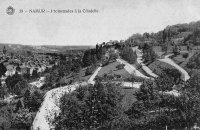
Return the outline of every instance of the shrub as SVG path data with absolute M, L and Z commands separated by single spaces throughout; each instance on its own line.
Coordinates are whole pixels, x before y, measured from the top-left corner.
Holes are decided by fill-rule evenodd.
M 174 67 L 164 62 L 158 61 L 159 60 L 155 61 L 149 65 L 148 66 L 152 71 L 158 75 L 162 75 L 160 74 L 165 73 L 163 71 L 166 69 L 176 69 Z
M 92 74 L 94 70 L 94 67 L 92 66 L 89 67 L 88 66 L 85 72 L 85 76 Z
M 145 49 L 144 47 L 143 50 L 143 54 L 142 58 L 144 59 L 144 63 L 148 64 L 153 62 L 154 61 L 155 61 L 158 56 L 157 55 L 153 49 L 152 46 L 146 45 Z
M 75 90 L 75 91 L 70 94 L 66 94 L 62 97 L 60 101 L 61 101 L 60 105 L 61 113 L 56 117 L 54 122 L 53 122 L 55 125 L 55 129 L 63 130 L 66 129 L 110 129 L 112 126 L 113 128 L 111 129 L 115 129 L 120 126 L 114 126 L 115 122 L 116 124 L 116 119 L 118 119 L 124 115 L 122 111 L 124 110 L 120 107 L 120 102 L 122 101 L 123 95 L 119 92 L 121 92 L 121 90 L 120 86 L 115 84 L 109 83 L 105 84 L 97 83 L 93 86 L 94 85 L 85 86 L 81 86 Z M 122 129 L 124 128 L 119 128 Z
M 85 67 L 90 66 L 92 64 L 91 55 L 91 50 L 86 50 L 84 53 L 84 55 L 82 59 L 82 61 Z
M 105 61 L 102 63 L 102 67 L 103 67 L 109 64 L 109 61 Z
M 131 75 L 131 76 L 125 79 L 125 81 L 132 82 L 143 82 L 144 80 L 144 78 L 135 76 L 136 75 Z
M 131 47 L 124 47 L 121 53 L 121 57 L 125 60 L 131 64 L 135 63 L 137 56 L 135 52 L 133 51 Z
M 109 52 L 109 61 L 116 60 L 118 58 L 119 54 L 114 51 L 116 50 L 112 49 L 111 49 L 107 52 Z
M 191 69 L 199 69 L 200 67 L 200 57 L 199 59 L 200 53 L 199 53 L 197 54 L 196 54 L 190 58 L 188 64 L 187 62 L 187 67 Z
M 123 69 L 125 65 L 124 64 L 120 64 L 115 67 L 119 70 L 122 69 Z
M 187 67 L 193 69 L 191 68 L 196 68 L 196 63 L 194 62 L 190 62 L 192 63 L 189 63 L 188 62 Z
M 186 59 L 189 55 L 188 53 L 185 53 L 181 56 Z

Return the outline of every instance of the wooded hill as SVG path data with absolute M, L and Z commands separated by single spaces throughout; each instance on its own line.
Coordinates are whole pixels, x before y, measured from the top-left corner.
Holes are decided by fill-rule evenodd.
M 136 44 L 136 45 L 140 43 L 150 43 L 154 45 L 162 45 L 166 43 L 169 43 L 173 45 L 186 45 L 191 44 L 196 45 L 200 45 L 200 21 L 196 21 L 198 22 L 193 22 L 189 23 L 179 24 L 168 26 L 162 30 L 156 33 L 148 33 L 146 32 L 142 34 L 134 34 L 131 36 L 126 40 L 125 39 L 125 43 L 130 44 Z

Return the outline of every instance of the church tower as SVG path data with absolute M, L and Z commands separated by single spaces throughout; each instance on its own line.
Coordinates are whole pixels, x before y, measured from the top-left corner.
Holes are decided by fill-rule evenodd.
M 3 53 L 5 55 L 7 51 L 5 46 L 4 44 Z

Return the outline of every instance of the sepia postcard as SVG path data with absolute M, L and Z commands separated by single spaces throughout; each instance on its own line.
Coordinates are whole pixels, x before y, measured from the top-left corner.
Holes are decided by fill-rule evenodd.
M 0 130 L 200 130 L 200 0 L 0 0 Z

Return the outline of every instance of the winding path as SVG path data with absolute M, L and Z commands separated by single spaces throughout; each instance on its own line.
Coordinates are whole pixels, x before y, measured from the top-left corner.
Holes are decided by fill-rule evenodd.
M 91 77 L 89 78 L 88 83 L 93 84 L 96 82 L 94 80 L 96 76 L 101 69 L 103 67 L 98 67 Z
M 49 91 L 45 94 L 45 97 L 43 102 L 38 112 L 37 113 L 32 125 L 32 130 L 39 130 L 37 129 L 45 130 L 49 130 L 53 128 L 55 128 L 48 123 L 54 120 L 54 116 L 59 114 L 60 111 L 59 106 L 59 99 L 66 93 L 68 93 L 74 91 L 79 85 L 84 86 L 90 84 L 94 84 L 95 82 L 94 80 L 99 71 L 100 71 L 101 67 L 99 67 L 93 74 L 88 81 L 89 82 L 85 82 L 77 83 L 72 85 L 68 85 L 63 87 L 56 88 Z M 167 63 L 175 67 L 182 73 L 182 77 L 184 81 L 188 80 L 190 78 L 187 72 L 179 66 L 176 64 L 169 58 L 168 57 L 172 55 L 168 55 L 163 59 L 159 59 L 159 60 Z M 117 59 L 118 62 L 121 63 L 125 64 L 125 68 L 130 74 L 134 74 L 137 76 L 145 78 L 149 78 L 141 73 L 133 66 L 127 62 L 121 59 Z M 136 83 L 126 82 L 122 82 L 122 86 L 127 87 L 140 88 L 140 87 L 142 83 Z M 166 94 L 171 94 L 177 96 L 178 96 L 177 92 L 166 92 Z M 138 59 L 139 63 L 143 64 L 142 62 L 141 55 L 140 55 Z M 151 73 L 150 69 L 146 71 Z M 154 75 L 152 74 L 151 74 L 152 76 Z M 114 82 L 117 83 L 119 82 Z
M 188 73 L 181 67 L 178 65 L 172 60 L 173 59 L 168 58 L 174 54 L 171 54 L 167 55 L 163 58 L 165 59 L 158 59 L 158 60 L 169 64 L 173 66 L 181 72 L 181 79 L 184 81 L 188 81 L 186 80 L 190 79 L 190 77 Z
M 141 65 L 143 70 L 148 74 L 153 77 L 156 78 L 159 76 L 157 75 L 150 70 L 143 62 L 142 55 L 143 57 L 143 52 L 137 48 L 139 47 L 137 45 L 136 47 L 132 47 L 133 51 L 135 51 L 137 56 L 137 62 Z
M 131 74 L 134 74 L 136 76 L 149 79 L 150 78 L 144 75 L 133 66 L 124 60 L 122 59 L 117 59 L 117 60 L 120 64 L 124 64 L 124 66 L 125 64 L 124 69 Z
M 40 108 L 35 117 L 32 126 L 31 130 L 39 130 L 37 129 L 44 130 L 49 130 L 54 127 L 49 124 L 49 121 L 53 121 L 56 112 L 56 115 L 58 115 L 60 111 L 59 106 L 59 100 L 65 93 L 69 93 L 70 91 L 74 91 L 78 86 L 82 85 L 83 86 L 88 84 L 85 82 L 82 83 L 71 85 L 66 86 L 53 89 L 49 91 L 45 94 L 45 97 L 43 103 L 42 103 Z
M 50 122 L 54 120 L 54 116 L 59 114 L 60 110 L 59 105 L 59 101 L 62 96 L 66 93 L 68 93 L 74 91 L 77 87 L 81 85 L 81 86 L 85 86 L 91 83 L 95 83 L 94 80 L 99 71 L 102 67 L 99 67 L 90 78 L 88 81 L 88 82 L 77 83 L 72 85 L 68 85 L 63 87 L 56 88 L 49 91 L 45 94 L 45 97 L 43 103 L 42 103 L 40 108 L 38 112 L 37 113 L 32 125 L 32 130 L 39 130 L 37 129 L 45 130 L 49 130 L 55 127 L 51 126 Z M 139 88 L 141 85 L 141 83 L 140 83 L 123 82 L 121 83 L 124 87 Z M 114 82 L 116 83 L 120 83 L 121 82 Z
M 55 114 L 58 115 L 60 111 L 59 104 L 59 99 L 66 93 L 68 93 L 74 91 L 77 87 L 81 85 L 81 86 L 85 86 L 89 84 L 94 84 L 95 82 L 94 80 L 96 76 L 102 67 L 100 67 L 96 69 L 96 70 L 93 74 L 88 81 L 89 82 L 85 82 L 77 83 L 72 85 L 68 85 L 63 87 L 56 88 L 49 91 L 45 94 L 43 103 L 42 103 L 40 108 L 35 117 L 32 126 L 31 130 L 38 130 L 38 128 L 42 130 L 49 130 L 54 127 L 52 126 L 51 126 L 49 122 L 53 121 L 54 119 Z

